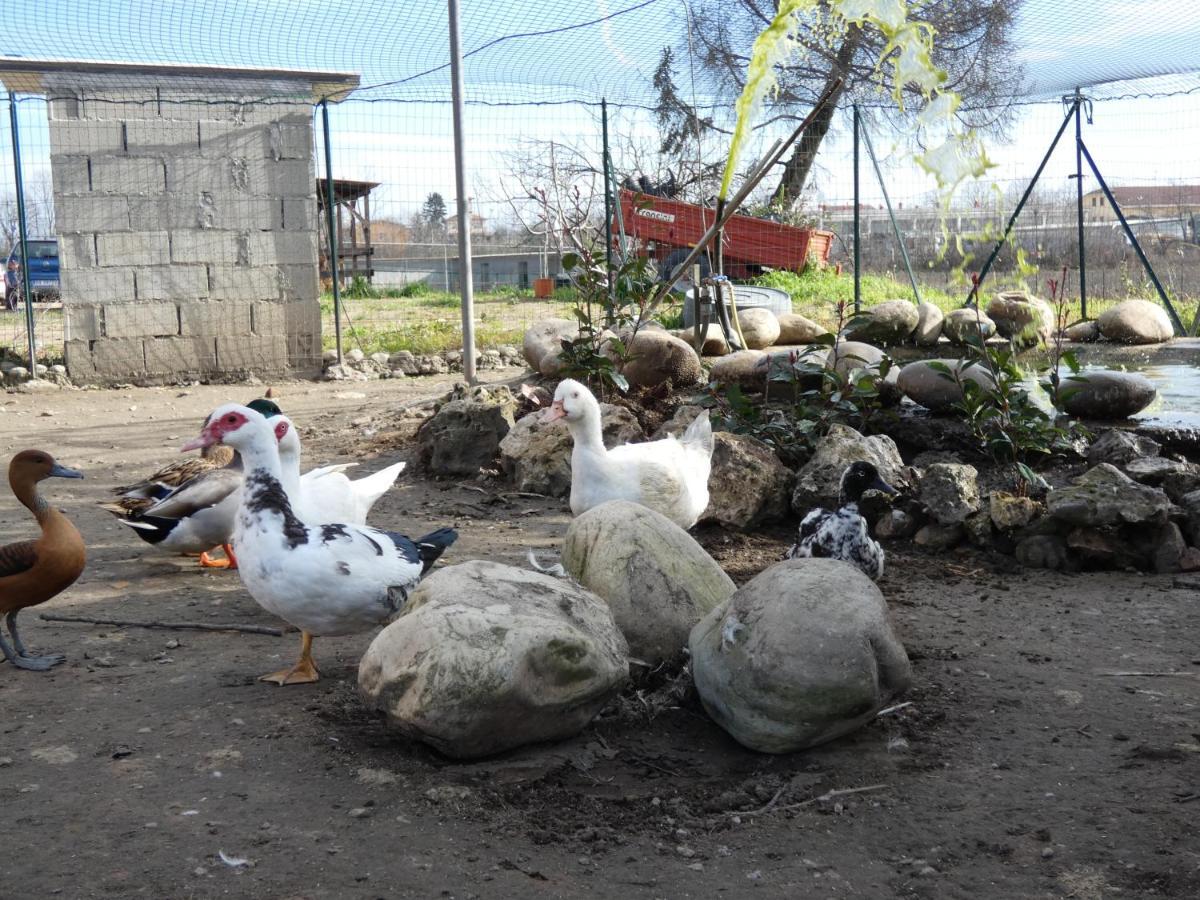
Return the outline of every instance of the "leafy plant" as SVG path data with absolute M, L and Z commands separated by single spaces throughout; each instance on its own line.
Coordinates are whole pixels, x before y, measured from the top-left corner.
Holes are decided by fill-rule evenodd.
M 1065 351 L 1063 347 L 1070 309 L 1065 299 L 1065 284 L 1066 268 L 1064 267 L 1062 281 L 1052 278 L 1047 280 L 1052 305 L 1055 311 L 1056 326 L 1051 349 L 1049 368 L 1046 380 L 1041 383 L 1047 392 L 1055 409 L 1062 411 L 1065 401 L 1074 391 L 1063 386 L 1060 370 L 1064 363 L 1070 371 L 1069 382 L 1082 380 L 1080 363 L 1073 351 Z

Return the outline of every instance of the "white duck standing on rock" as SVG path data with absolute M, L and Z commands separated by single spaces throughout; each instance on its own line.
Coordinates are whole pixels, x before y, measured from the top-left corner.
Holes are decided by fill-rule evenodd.
M 559 383 L 545 421 L 565 419 L 574 441 L 571 463 L 570 507 L 575 516 L 610 500 L 627 500 L 643 505 L 664 515 L 685 529 L 695 524 L 708 505 L 713 438 L 707 410 L 701 412 L 688 427 L 681 440 L 671 437 L 651 442 L 622 445 L 609 450 L 603 442 L 600 405 L 593 395 L 582 383 L 568 379 Z
M 212 412 L 200 436 L 185 446 L 185 450 L 222 443 L 240 452 L 245 472 L 233 535 L 242 581 L 257 603 L 302 631 L 302 652 L 296 665 L 261 678 L 280 685 L 316 682 L 320 677 L 311 652 L 313 636 L 349 634 L 369 630 L 398 612 L 422 576 L 457 538 L 455 530 L 446 527 L 416 540 L 394 532 L 346 523 L 306 524 L 297 517 L 284 486 L 276 433 L 272 422 L 245 406 L 230 403 Z
M 785 553 L 785 558 L 820 557 L 838 559 L 854 565 L 875 581 L 883 576 L 885 556 L 882 546 L 870 537 L 868 524 L 859 511 L 858 503 L 867 491 L 874 490 L 893 495 L 898 492 L 883 479 L 875 466 L 869 462 L 859 461 L 848 466 L 841 477 L 839 491 L 839 507 L 836 511 L 820 508 L 810 511 L 801 521 L 796 543 Z

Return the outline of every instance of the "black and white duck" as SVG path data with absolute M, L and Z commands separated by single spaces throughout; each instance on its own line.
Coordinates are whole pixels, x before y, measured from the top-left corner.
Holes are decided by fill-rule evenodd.
M 860 460 L 847 467 L 840 481 L 838 510 L 833 511 L 822 508 L 811 510 L 803 519 L 800 525 L 796 543 L 787 551 L 785 558 L 823 557 L 842 560 L 856 566 L 875 581 L 883 575 L 885 554 L 881 545 L 870 536 L 868 523 L 860 513 L 858 504 L 865 492 L 872 490 L 894 495 L 898 492 L 882 478 L 874 464 Z

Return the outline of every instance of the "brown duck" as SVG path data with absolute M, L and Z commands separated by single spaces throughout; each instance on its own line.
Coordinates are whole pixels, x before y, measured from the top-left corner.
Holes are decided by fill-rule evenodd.
M 83 478 L 80 472 L 59 465 L 50 454 L 37 450 L 25 450 L 12 457 L 9 468 L 9 480 L 13 495 L 33 513 L 42 530 L 41 538 L 0 546 L 0 616 L 4 617 L 12 642 L 11 647 L 0 628 L 0 652 L 16 667 L 36 671 L 46 671 L 66 658 L 59 654 L 40 656 L 29 653 L 24 646 L 17 630 L 16 617 L 22 609 L 46 602 L 74 583 L 85 568 L 86 554 L 84 542 L 78 530 L 64 514 L 51 506 L 39 494 L 37 484 L 48 477 Z

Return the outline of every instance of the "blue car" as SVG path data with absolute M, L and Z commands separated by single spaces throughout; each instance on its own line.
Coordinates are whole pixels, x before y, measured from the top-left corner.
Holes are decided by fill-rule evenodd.
M 34 300 L 58 297 L 60 289 L 59 253 L 57 239 L 28 239 L 30 285 Z M 5 305 L 11 311 L 19 307 L 22 293 L 21 254 L 20 243 L 15 243 L 6 259 L 4 274 Z

